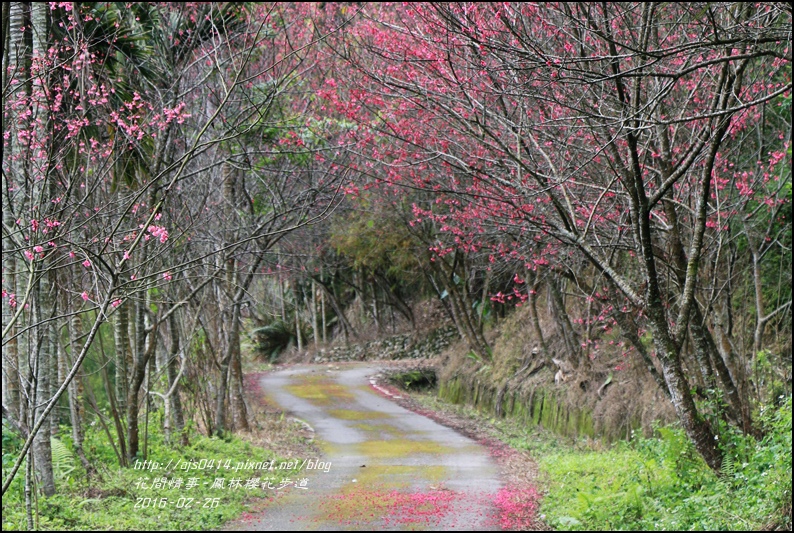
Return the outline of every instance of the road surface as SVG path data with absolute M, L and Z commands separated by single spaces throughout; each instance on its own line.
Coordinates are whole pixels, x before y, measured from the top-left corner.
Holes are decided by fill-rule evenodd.
M 264 375 L 261 385 L 267 396 L 288 413 L 312 426 L 323 455 L 309 458 L 300 476 L 304 489 L 294 485 L 281 490 L 263 512 L 244 522 L 236 522 L 231 529 L 260 530 L 498 530 L 493 500 L 500 487 L 498 471 L 485 448 L 468 438 L 425 417 L 407 410 L 379 394 L 372 388 L 369 377 L 379 372 L 377 364 L 363 363 L 355 366 L 332 367 L 310 365 L 298 366 Z

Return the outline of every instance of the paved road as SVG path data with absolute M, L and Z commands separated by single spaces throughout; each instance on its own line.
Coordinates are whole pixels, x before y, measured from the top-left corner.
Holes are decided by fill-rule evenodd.
M 327 367 L 305 365 L 273 373 L 262 378 L 262 388 L 270 398 L 292 415 L 307 422 L 315 429 L 317 441 L 324 453 L 322 457 L 309 458 L 315 469 L 304 469 L 307 489 L 287 488 L 255 519 L 234 527 L 249 530 L 492 530 L 497 529 L 492 501 L 500 486 L 497 470 L 486 449 L 454 431 L 399 406 L 376 393 L 371 387 L 368 377 L 378 372 L 375 364 L 361 364 L 332 370 Z

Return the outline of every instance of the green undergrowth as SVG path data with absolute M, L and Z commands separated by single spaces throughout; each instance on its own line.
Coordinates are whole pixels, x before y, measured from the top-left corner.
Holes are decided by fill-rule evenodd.
M 478 419 L 493 430 L 496 437 L 517 449 L 528 451 L 539 465 L 538 485 L 544 493 L 539 514 L 555 530 L 720 530 L 791 529 L 792 467 L 792 398 L 783 399 L 780 406 L 763 409 L 758 418 L 764 437 L 759 440 L 723 430 L 720 436 L 726 456 L 720 476 L 715 475 L 704 463 L 682 431 L 676 427 L 658 427 L 653 438 L 636 437 L 610 446 L 588 439 L 574 440 L 553 435 L 542 428 L 523 426 L 513 420 L 486 418 L 471 408 L 447 404 L 434 397 L 413 395 L 426 407 L 451 411 Z
M 203 530 L 217 528 L 227 521 L 239 517 L 249 503 L 275 496 L 277 492 L 296 488 L 285 484 L 288 479 L 296 481 L 301 477 L 298 470 L 266 450 L 255 446 L 236 437 L 226 440 L 193 434 L 187 447 L 175 447 L 167 444 L 160 433 L 150 427 L 148 463 L 140 462 L 138 468 L 121 468 L 105 436 L 93 428 L 87 432 L 84 447 L 88 459 L 97 470 L 97 475 L 89 479 L 76 457 L 60 458 L 56 465 L 56 494 L 48 499 L 40 495 L 34 505 L 38 510 L 38 530 Z M 2 530 L 27 530 L 24 494 L 24 468 L 22 468 L 2 499 Z M 3 429 L 3 475 L 4 479 L 15 459 L 21 443 Z M 212 488 L 217 479 L 222 479 L 224 488 Z M 269 462 L 275 467 L 271 470 L 255 463 Z M 66 437 L 61 441 L 67 451 L 71 445 Z M 260 478 L 257 489 L 253 488 L 252 478 Z M 60 468 L 63 461 L 69 462 L 69 468 Z M 262 488 L 262 482 L 268 482 L 272 488 Z M 155 462 L 158 469 L 150 469 Z
M 768 410 L 760 416 L 766 436 L 761 439 L 722 433 L 726 455 L 720 476 L 715 475 L 704 463 L 682 431 L 674 428 L 658 428 L 654 438 L 636 438 L 627 443 L 620 443 L 605 451 L 561 451 L 544 455 L 539 460 L 540 468 L 549 475 L 549 491 L 542 504 L 541 512 L 545 512 L 551 526 L 562 529 L 711 530 L 791 529 L 792 448 L 791 397 L 780 408 Z

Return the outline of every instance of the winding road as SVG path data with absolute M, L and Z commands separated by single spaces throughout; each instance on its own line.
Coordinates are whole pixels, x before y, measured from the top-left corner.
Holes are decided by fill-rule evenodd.
M 407 410 L 377 393 L 371 385 L 370 377 L 378 372 L 377 364 L 363 364 L 330 368 L 307 364 L 262 376 L 262 387 L 268 397 L 285 411 L 311 425 L 316 433 L 316 440 L 323 452 L 323 457 L 309 458 L 303 473 L 305 488 L 291 487 L 280 492 L 264 511 L 242 525 L 238 523 L 234 529 L 259 530 L 494 530 L 498 529 L 493 499 L 500 487 L 499 473 L 487 450 L 472 440 L 425 417 Z

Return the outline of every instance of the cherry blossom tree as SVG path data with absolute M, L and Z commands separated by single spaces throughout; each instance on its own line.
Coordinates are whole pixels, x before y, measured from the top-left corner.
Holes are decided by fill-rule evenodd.
M 49 443 L 50 426 L 58 427 L 53 412 L 89 355 L 105 357 L 95 342 L 104 323 L 115 322 L 114 380 L 103 372 L 116 435 L 106 426 L 106 432 L 123 465 L 140 456 L 139 425 L 141 402 L 161 398 L 176 412 L 181 337 L 197 329 L 180 311 L 200 300 L 216 279 L 223 279 L 230 327 L 221 364 L 239 364 L 239 314 L 252 278 L 260 273 L 264 254 L 288 231 L 323 218 L 338 196 L 332 154 L 325 167 L 318 147 L 304 148 L 299 143 L 307 131 L 321 138 L 326 131 L 305 125 L 297 96 L 294 109 L 276 114 L 276 107 L 288 108 L 301 73 L 310 70 L 305 55 L 318 37 L 303 30 L 298 10 L 277 5 L 135 4 L 125 11 L 112 3 L 53 3 L 32 8 L 48 8 L 50 25 L 29 25 L 31 5 L 15 3 L 12 23 L 23 37 L 4 58 L 3 265 L 3 381 L 12 384 L 12 394 L 4 395 L 4 411 L 27 436 L 21 455 L 2 485 L 5 493 L 33 442 Z M 158 359 L 169 370 L 165 393 L 156 392 L 155 370 Z M 61 346 L 60 328 L 68 324 L 69 341 Z M 47 495 L 55 491 L 44 473 L 40 473 Z M 222 407 L 228 399 L 225 390 L 215 395 Z M 56 374 L 56 353 L 61 353 L 64 363 Z M 155 356 L 167 344 L 167 361 Z M 225 427 L 221 406 L 217 428 Z M 29 44 L 33 36 L 41 40 L 35 48 Z M 220 384 L 228 383 L 224 368 Z M 49 461 L 36 459 L 39 468 Z
M 731 359 L 719 350 L 707 317 L 708 299 L 704 265 L 718 256 L 723 228 L 742 213 L 724 208 L 725 186 L 753 196 L 764 194 L 746 181 L 761 174 L 737 170 L 733 156 L 745 131 L 756 121 L 760 109 L 790 95 L 790 11 L 777 4 L 738 5 L 574 4 L 462 4 L 363 7 L 359 24 L 329 44 L 340 59 L 337 75 L 330 77 L 321 95 L 336 112 L 359 123 L 357 150 L 380 184 L 429 190 L 437 195 L 435 207 L 415 206 L 416 220 L 437 220 L 450 239 L 433 249 L 439 257 L 489 248 L 494 259 L 510 261 L 579 281 L 579 271 L 588 263 L 597 273 L 589 291 L 604 321 L 616 312 L 633 314 L 652 333 L 654 354 L 681 423 L 707 463 L 718 471 L 722 461 L 712 425 L 700 413 L 691 394 L 693 382 L 721 390 L 727 402 L 723 417 L 750 431 L 749 409 L 741 392 L 741 376 L 729 368 Z M 782 186 L 770 186 L 760 208 L 774 210 L 788 201 L 784 192 L 791 175 L 768 172 L 789 142 L 784 131 L 770 161 L 760 160 L 759 169 Z M 572 334 L 565 356 L 574 363 L 582 358 Z M 527 298 L 518 277 L 514 294 L 497 294 L 497 298 Z M 692 339 L 693 364 L 684 373 L 685 346 Z M 510 239 L 484 239 L 484 235 L 511 234 Z

